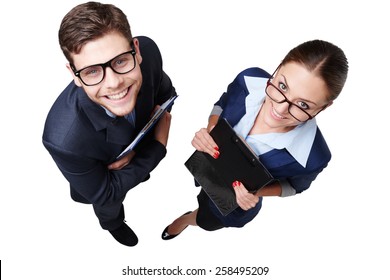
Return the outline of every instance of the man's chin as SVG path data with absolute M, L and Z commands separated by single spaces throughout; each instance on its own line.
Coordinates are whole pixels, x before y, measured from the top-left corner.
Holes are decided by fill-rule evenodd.
M 122 108 L 108 107 L 108 109 L 113 115 L 114 113 L 114 115 L 119 117 L 128 115 L 133 109 L 134 108 L 125 107 L 127 108 Z

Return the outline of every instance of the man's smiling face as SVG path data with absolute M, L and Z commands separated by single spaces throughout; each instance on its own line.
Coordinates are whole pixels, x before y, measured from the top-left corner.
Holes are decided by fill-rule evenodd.
M 138 40 L 134 38 L 134 50 L 137 52 L 135 57 L 136 63 L 135 68 L 128 73 L 124 74 L 115 73 L 109 66 L 104 69 L 105 73 L 104 79 L 96 85 L 90 86 L 86 86 L 79 78 L 75 76 L 73 71 L 69 65 L 67 65 L 73 76 L 77 86 L 82 87 L 90 99 L 96 103 L 104 107 L 117 116 L 123 116 L 128 114 L 134 109 L 139 91 L 142 84 L 142 73 L 139 65 L 143 61 L 140 53 Z M 121 54 L 129 51 L 132 49 L 127 38 L 117 32 L 113 32 L 107 34 L 100 38 L 89 42 L 81 48 L 80 53 L 72 55 L 73 60 L 76 71 L 91 65 L 104 63 Z

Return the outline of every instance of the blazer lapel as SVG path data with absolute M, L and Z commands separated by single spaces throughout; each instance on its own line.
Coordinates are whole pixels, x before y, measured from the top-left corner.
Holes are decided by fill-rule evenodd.
M 99 105 L 91 101 L 87 95 L 83 91 L 80 95 L 80 104 L 88 118 L 91 123 L 96 131 L 106 130 L 106 141 L 110 143 L 122 145 L 128 145 L 132 139 L 134 132 L 134 127 L 123 117 L 119 117 L 113 118 L 107 115 L 104 109 Z
M 134 127 L 123 117 L 118 117 L 109 123 L 106 128 L 107 133 L 106 135 L 107 139 L 106 137 L 107 142 L 113 143 L 115 144 L 126 145 L 130 143 L 130 142 L 133 138 L 134 131 Z

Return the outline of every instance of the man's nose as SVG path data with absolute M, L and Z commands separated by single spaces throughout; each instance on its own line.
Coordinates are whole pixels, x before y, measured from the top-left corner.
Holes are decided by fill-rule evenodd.
M 117 87 L 120 82 L 121 79 L 120 74 L 115 73 L 111 68 L 107 66 L 105 70 L 105 86 L 110 88 L 114 88 Z

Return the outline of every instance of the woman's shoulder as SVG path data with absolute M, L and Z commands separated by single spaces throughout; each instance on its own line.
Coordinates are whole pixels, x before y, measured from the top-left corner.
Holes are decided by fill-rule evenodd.
M 237 77 L 242 77 L 247 76 L 251 77 L 264 78 L 268 79 L 271 75 L 268 72 L 261 68 L 257 67 L 251 67 L 245 69 L 238 74 Z
M 266 71 L 260 68 L 256 67 L 250 67 L 252 68 L 247 68 L 239 73 L 231 83 L 228 88 L 228 90 L 232 91 L 232 90 L 241 92 L 243 89 L 246 93 L 247 96 L 249 93 L 248 87 L 255 85 L 258 86 L 261 84 L 265 84 L 267 79 L 271 76 L 266 72 Z M 264 82 L 259 84 L 258 80 L 264 80 L 262 81 Z

